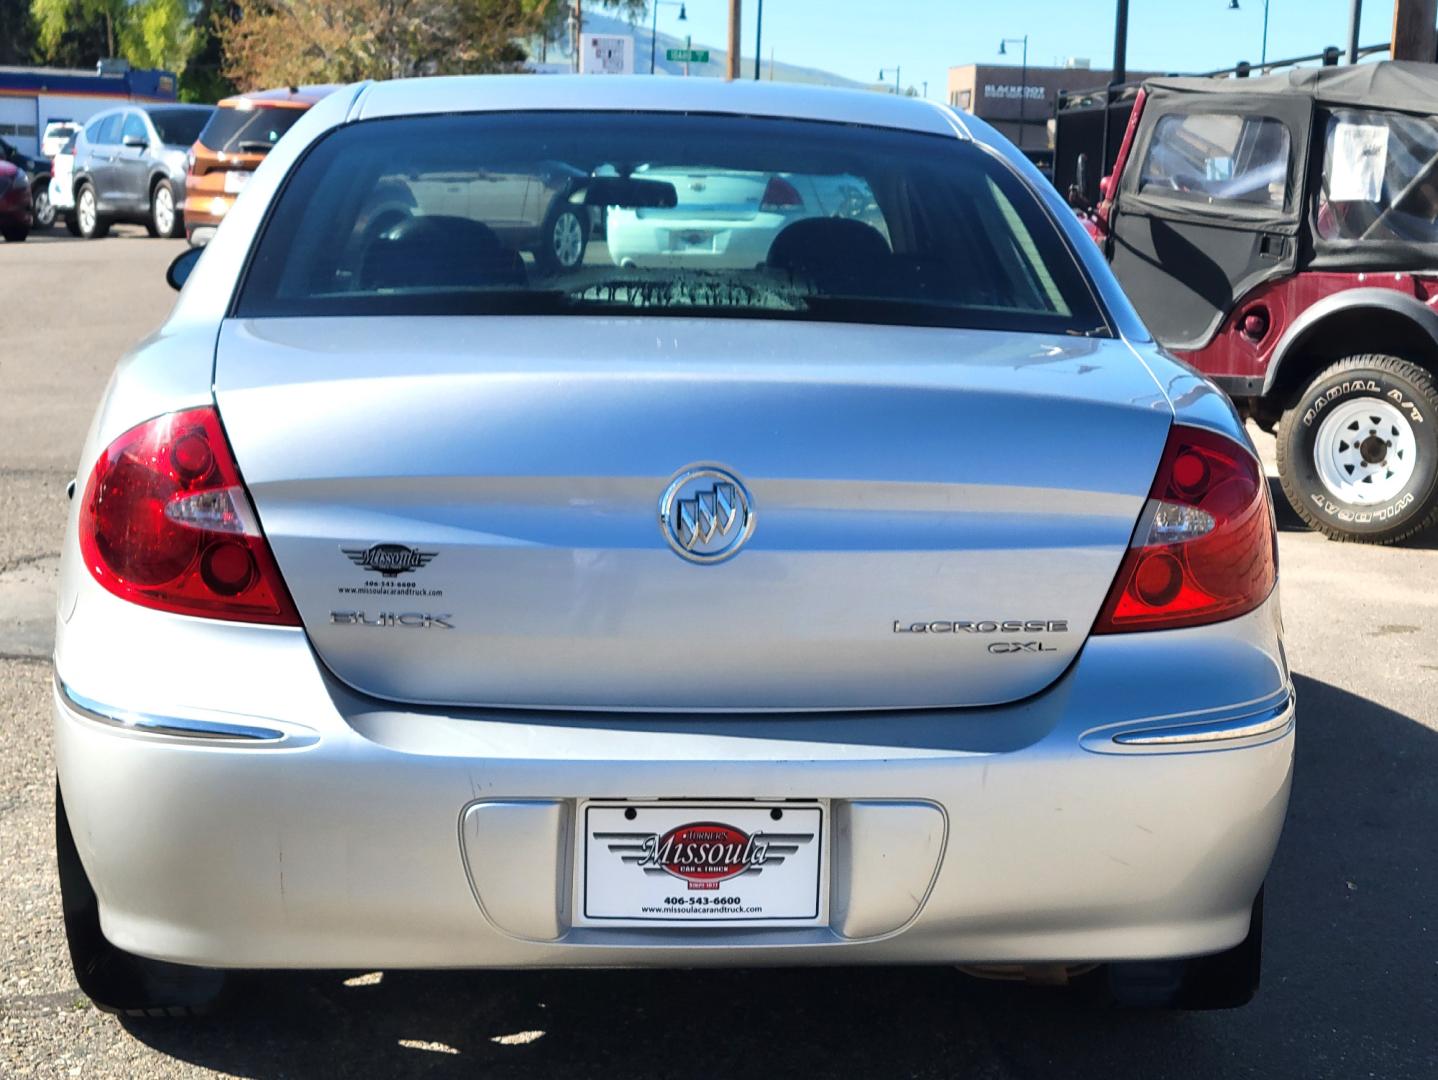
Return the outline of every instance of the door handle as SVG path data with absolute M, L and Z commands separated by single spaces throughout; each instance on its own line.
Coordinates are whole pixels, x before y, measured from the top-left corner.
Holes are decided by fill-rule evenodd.
M 1260 239 L 1259 254 L 1264 257 L 1272 259 L 1281 259 L 1287 256 L 1289 249 L 1289 238 L 1280 234 L 1263 234 Z

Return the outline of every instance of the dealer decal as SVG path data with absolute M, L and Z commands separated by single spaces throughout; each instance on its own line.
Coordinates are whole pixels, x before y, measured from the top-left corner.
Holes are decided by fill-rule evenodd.
M 662 834 L 635 832 L 596 833 L 594 839 L 608 841 L 607 848 L 624 862 L 649 875 L 669 875 L 684 881 L 690 891 L 717 890 L 722 882 L 747 874 L 760 874 L 765 867 L 781 864 L 802 845 L 813 841 L 814 833 L 747 833 L 729 824 L 707 821 L 682 824 Z

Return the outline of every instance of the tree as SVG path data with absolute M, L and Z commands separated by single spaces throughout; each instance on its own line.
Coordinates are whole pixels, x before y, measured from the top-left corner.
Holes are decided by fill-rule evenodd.
M 0 64 L 13 64 L 29 62 L 35 36 L 28 0 L 0 0 Z
M 71 63 L 93 61 L 100 56 L 75 58 L 72 45 L 76 38 L 103 43 L 104 56 L 122 56 L 136 66 L 181 72 L 199 42 L 191 0 L 31 0 L 30 9 L 39 54 L 48 60 Z
M 229 13 L 218 16 L 215 26 L 224 46 L 225 74 L 243 88 L 422 75 L 516 70 L 527 57 L 521 42 L 543 26 L 557 0 L 235 0 Z

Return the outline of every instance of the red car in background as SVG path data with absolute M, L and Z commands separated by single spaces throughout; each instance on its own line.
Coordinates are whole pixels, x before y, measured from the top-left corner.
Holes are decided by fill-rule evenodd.
M 7 161 L 0 161 L 0 235 L 8 242 L 20 242 L 27 238 L 33 223 L 30 177 L 24 170 Z
M 255 169 L 276 142 L 309 108 L 336 88 L 330 85 L 273 89 L 243 94 L 221 100 L 190 151 L 184 210 L 185 229 L 192 245 L 206 243 Z

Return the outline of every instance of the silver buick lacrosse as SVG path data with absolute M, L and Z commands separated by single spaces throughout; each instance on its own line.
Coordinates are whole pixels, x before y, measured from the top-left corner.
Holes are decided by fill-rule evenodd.
M 758 82 L 517 76 L 364 83 L 324 98 L 270 152 L 209 245 L 176 259 L 174 314 L 117 366 L 78 465 L 59 592 L 54 694 L 58 859 L 70 948 L 80 986 L 104 1009 L 174 1015 L 212 1006 L 232 969 L 951 964 L 980 975 L 1068 980 L 1131 1006 L 1214 1009 L 1247 1002 L 1259 983 L 1263 883 L 1283 825 L 1293 762 L 1295 702 L 1281 644 L 1274 524 L 1263 469 L 1225 396 L 1155 345 L 1071 211 L 1028 161 L 980 120 L 922 100 Z

